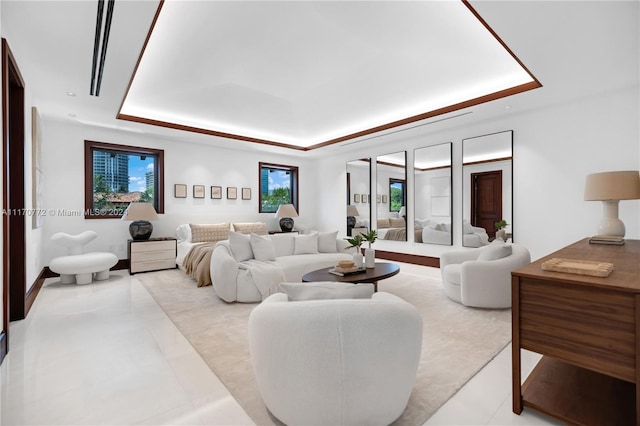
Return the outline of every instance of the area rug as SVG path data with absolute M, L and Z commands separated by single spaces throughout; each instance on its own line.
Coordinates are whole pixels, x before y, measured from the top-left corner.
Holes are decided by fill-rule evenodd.
M 430 416 L 511 341 L 510 310 L 492 310 L 468 308 L 449 300 L 444 294 L 439 281 L 401 272 L 394 277 L 379 282 L 379 291 L 392 293 L 415 305 L 422 314 L 424 329 L 422 354 L 415 385 L 406 410 L 394 425 L 421 426 Z M 216 296 L 212 287 L 197 287 L 196 282 L 177 269 L 135 275 L 257 425 L 276 425 L 280 424 L 268 411 L 263 403 L 253 374 L 248 346 L 247 318 L 256 304 L 225 303 Z

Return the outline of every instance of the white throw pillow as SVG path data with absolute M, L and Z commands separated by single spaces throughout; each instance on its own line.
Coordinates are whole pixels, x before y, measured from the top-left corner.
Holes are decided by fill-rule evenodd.
M 338 230 L 333 232 L 318 232 L 318 251 L 321 253 L 333 253 L 337 252 L 337 238 Z
M 310 234 L 308 235 L 299 235 L 295 237 L 295 244 L 294 253 L 295 255 L 306 254 L 314 254 L 318 253 L 318 234 Z
M 512 254 L 512 246 L 502 243 L 493 243 L 484 248 L 476 260 L 481 261 L 487 261 L 496 260 L 507 257 Z
M 250 243 L 254 258 L 259 261 L 272 261 L 276 260 L 276 256 L 275 249 L 273 242 L 270 238 L 266 236 L 262 236 L 252 233 L 250 236 Z
M 176 232 L 176 236 L 179 241 L 191 242 L 191 228 L 189 224 L 182 224 L 177 227 Z
M 238 261 L 243 261 L 248 260 L 253 258 L 253 253 L 250 240 L 250 235 L 242 234 L 237 232 L 229 231 L 229 241 L 234 258 Z
M 374 285 L 369 283 L 357 284 L 334 282 L 312 282 L 310 283 L 284 283 L 280 284 L 280 289 L 287 294 L 289 301 L 320 300 L 321 299 L 370 299 L 374 292 Z

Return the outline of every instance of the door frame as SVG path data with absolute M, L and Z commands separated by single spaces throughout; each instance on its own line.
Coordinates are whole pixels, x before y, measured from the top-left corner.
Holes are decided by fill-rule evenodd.
M 3 166 L 2 199 L 4 212 L 2 216 L 3 236 L 3 261 L 2 281 L 3 315 L 2 322 L 3 328 L 0 335 L 0 363 L 9 350 L 8 338 L 9 334 L 9 321 L 25 318 L 26 268 L 26 245 L 24 212 L 25 204 L 24 164 L 25 136 L 25 118 L 24 81 L 6 39 L 2 38 L 2 150 Z M 15 261 L 11 262 L 10 252 Z M 8 214 L 14 211 L 18 214 Z

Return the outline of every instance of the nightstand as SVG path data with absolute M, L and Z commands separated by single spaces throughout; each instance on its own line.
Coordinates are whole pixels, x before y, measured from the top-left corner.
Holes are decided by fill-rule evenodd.
M 151 238 L 147 240 L 128 240 L 129 273 L 134 274 L 139 272 L 143 272 L 176 268 L 177 242 L 176 238 L 168 237 L 165 238 Z

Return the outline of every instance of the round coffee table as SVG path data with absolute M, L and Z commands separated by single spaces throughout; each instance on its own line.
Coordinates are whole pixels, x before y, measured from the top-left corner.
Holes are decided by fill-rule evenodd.
M 398 274 L 400 270 L 399 265 L 389 262 L 376 262 L 374 268 L 367 268 L 364 272 L 341 276 L 330 273 L 329 271 L 335 268 L 333 267 L 325 268 L 313 271 L 306 274 L 302 277 L 302 282 L 308 282 L 329 281 L 351 283 L 374 283 L 374 291 L 377 291 L 377 282 L 380 280 L 385 279 Z

